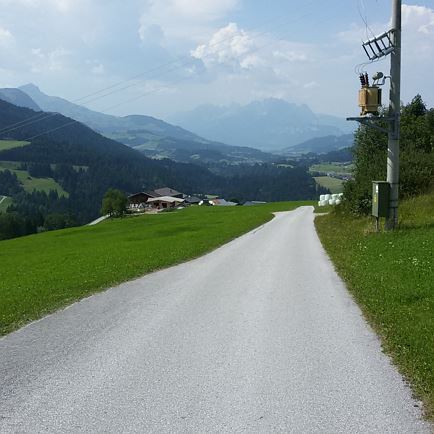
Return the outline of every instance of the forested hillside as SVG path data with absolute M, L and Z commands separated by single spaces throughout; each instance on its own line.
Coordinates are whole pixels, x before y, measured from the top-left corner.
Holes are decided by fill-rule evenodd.
M 135 150 L 100 135 L 84 125 L 58 114 L 37 113 L 29 109 L 21 108 L 0 100 L 0 139 L 29 140 L 27 144 L 0 151 L 0 171 L 1 175 L 0 194 L 13 198 L 13 205 L 9 207 L 7 215 L 0 216 L 0 237 L 4 238 L 36 232 L 42 229 L 51 229 L 87 223 L 98 216 L 103 195 L 110 188 L 116 188 L 129 193 L 166 186 L 171 186 L 188 194 L 210 193 L 240 200 L 262 200 L 267 201 L 309 199 L 315 198 L 318 192 L 314 181 L 304 167 L 281 167 L 271 164 L 262 164 L 239 166 L 220 165 L 218 171 L 196 165 L 179 163 L 169 160 L 151 160 Z M 63 195 L 56 191 L 25 191 L 21 182 L 14 173 L 15 169 L 23 171 L 36 179 L 42 178 L 53 179 L 68 195 Z

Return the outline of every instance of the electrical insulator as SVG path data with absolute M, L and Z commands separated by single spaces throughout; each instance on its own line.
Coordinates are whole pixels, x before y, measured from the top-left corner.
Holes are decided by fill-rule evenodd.
M 361 86 L 364 87 L 366 85 L 365 76 L 362 74 L 361 73 L 359 77 L 361 84 Z
M 366 86 L 370 87 L 369 86 L 369 78 L 368 73 L 365 73 L 365 78 Z

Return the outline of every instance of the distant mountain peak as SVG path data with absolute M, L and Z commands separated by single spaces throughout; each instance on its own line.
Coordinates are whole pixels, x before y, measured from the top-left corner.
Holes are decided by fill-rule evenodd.
M 36 91 L 42 93 L 38 86 L 32 83 L 29 83 L 19 87 L 19 89 L 25 92 L 28 91 Z
M 241 146 L 253 147 L 265 151 L 274 151 L 299 144 L 313 138 L 334 135 L 338 136 L 348 132 L 349 127 L 345 121 L 337 117 L 320 115 L 315 113 L 305 104 L 299 104 L 272 97 L 254 101 L 242 106 L 218 106 L 206 105 L 188 112 L 180 113 L 171 117 L 170 121 L 199 135 L 215 141 Z
M 0 90 L 0 99 L 20 107 L 28 108 L 35 111 L 41 111 L 41 109 L 31 97 L 26 93 L 19 89 L 13 88 L 4 88 Z

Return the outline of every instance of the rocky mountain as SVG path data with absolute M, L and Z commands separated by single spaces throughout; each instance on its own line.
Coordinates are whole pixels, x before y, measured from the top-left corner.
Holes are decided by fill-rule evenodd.
M 235 105 L 224 107 L 209 105 L 201 106 L 191 111 L 182 113 L 171 117 L 170 121 L 209 139 L 226 143 L 257 148 L 267 152 L 274 151 L 293 146 L 313 138 L 334 135 L 338 136 L 352 131 L 352 126 L 342 119 L 328 115 L 315 114 L 307 105 L 298 105 L 279 99 L 271 99 L 260 101 L 255 101 L 245 106 Z
M 150 157 L 159 158 L 168 158 L 182 162 L 221 162 L 236 163 L 243 162 L 252 163 L 271 160 L 272 156 L 255 149 L 238 146 L 232 146 L 208 140 L 186 130 L 150 116 L 140 115 L 134 115 L 119 117 L 105 114 L 94 111 L 59 97 L 46 95 L 36 85 L 30 84 L 18 88 L 33 99 L 44 111 L 55 112 L 79 121 L 105 136 L 127 145 L 141 152 Z

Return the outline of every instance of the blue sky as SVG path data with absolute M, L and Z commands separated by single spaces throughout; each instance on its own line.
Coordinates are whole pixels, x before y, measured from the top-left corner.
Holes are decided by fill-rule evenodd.
M 110 94 L 93 101 L 82 100 L 91 108 L 115 114 L 141 113 L 166 118 L 176 112 L 190 109 L 203 104 L 245 104 L 253 100 L 276 97 L 300 104 L 306 103 L 315 111 L 343 116 L 357 114 L 358 80 L 353 68 L 366 60 L 359 42 L 366 37 L 366 27 L 361 16 L 366 17 L 371 31 L 375 34 L 388 28 L 391 0 L 272 0 L 39 0 L 0 0 L 1 13 L 0 20 L 0 87 L 17 86 L 30 82 L 37 84 L 44 92 L 74 100 L 143 73 L 140 78 L 112 88 Z M 434 84 L 431 77 L 434 66 L 434 0 L 406 0 L 403 7 L 404 28 L 403 41 L 403 99 L 405 103 L 419 92 L 430 105 L 434 105 Z M 365 67 L 370 72 L 381 70 L 388 72 L 388 61 Z

